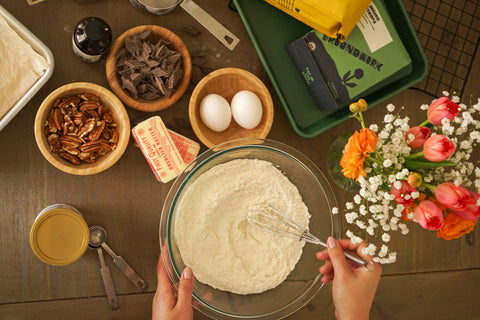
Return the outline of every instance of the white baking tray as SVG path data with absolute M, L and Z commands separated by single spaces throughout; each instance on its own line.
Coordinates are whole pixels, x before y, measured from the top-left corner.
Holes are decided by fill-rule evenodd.
M 0 120 L 0 131 L 4 128 L 47 81 L 52 75 L 54 67 L 54 59 L 51 50 L 4 8 L 0 4 L 0 13 L 5 19 L 12 29 L 16 31 L 18 35 L 31 45 L 33 49 L 47 60 L 48 66 L 44 73 L 25 94 L 21 99 L 16 102 L 13 106 Z

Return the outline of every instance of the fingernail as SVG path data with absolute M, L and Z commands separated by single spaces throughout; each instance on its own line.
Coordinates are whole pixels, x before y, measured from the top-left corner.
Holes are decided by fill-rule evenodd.
M 186 279 L 191 279 L 193 275 L 191 268 L 187 267 L 186 267 L 183 272 L 183 277 Z
M 337 244 L 336 240 L 332 237 L 330 236 L 327 240 L 327 244 L 329 248 L 334 248 L 338 245 Z

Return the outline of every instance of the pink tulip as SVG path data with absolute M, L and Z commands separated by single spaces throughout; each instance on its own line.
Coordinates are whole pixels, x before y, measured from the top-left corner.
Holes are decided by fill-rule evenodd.
M 445 182 L 435 188 L 435 197 L 440 203 L 446 207 L 456 211 L 461 211 L 465 210 L 469 202 L 471 196 L 468 190 L 461 186 L 457 186 L 450 182 Z
M 428 127 L 414 126 L 416 127 L 413 127 L 407 132 L 406 137 L 407 141 L 411 141 L 410 135 L 413 135 L 414 137 L 413 141 L 409 142 L 408 146 L 413 149 L 417 149 L 422 148 L 426 140 L 430 135 L 431 131 Z
M 463 218 L 470 220 L 475 220 L 480 217 L 480 208 L 477 203 L 480 196 L 479 194 L 471 191 L 469 191 L 470 195 L 470 196 L 469 200 L 465 209 L 460 211 L 458 210 L 454 211 L 457 215 Z
M 412 191 L 413 193 L 417 189 L 413 187 L 405 180 L 401 180 L 402 185 L 399 189 L 395 188 L 393 182 L 391 185 L 390 190 L 391 194 L 395 197 L 394 199 L 397 203 L 402 204 L 406 207 L 407 207 L 413 204 L 414 200 L 411 196 Z
M 419 204 L 415 210 L 414 214 L 417 221 L 423 228 L 430 230 L 439 230 L 443 226 L 444 220 L 442 211 L 433 201 L 429 200 L 424 200 Z
M 438 134 L 427 139 L 423 147 L 423 151 L 424 157 L 428 160 L 437 162 L 442 161 L 447 159 L 454 153 L 455 149 L 455 145 L 446 137 L 444 135 Z
M 447 118 L 451 121 L 454 118 L 459 115 L 459 106 L 446 97 L 442 97 L 432 102 L 427 111 L 427 116 L 430 123 L 436 125 L 441 125 L 442 119 Z

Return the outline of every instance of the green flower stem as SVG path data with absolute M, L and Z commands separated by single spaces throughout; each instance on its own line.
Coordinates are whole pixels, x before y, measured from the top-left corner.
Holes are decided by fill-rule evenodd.
M 416 159 L 422 156 L 423 156 L 424 152 L 423 154 L 423 151 L 422 151 L 415 153 L 405 158 L 407 160 Z
M 383 157 L 377 149 L 375 149 L 375 153 L 378 158 L 381 162 L 383 164 L 384 159 Z
M 428 119 L 426 120 L 419 125 L 419 126 L 424 127 L 422 126 L 427 126 L 429 124 L 429 120 Z
M 369 159 L 373 162 L 375 162 L 379 164 L 382 164 L 383 166 L 383 161 L 380 160 L 373 157 L 369 157 L 366 159 Z
M 432 192 L 435 191 L 436 187 L 428 183 L 424 182 L 422 182 L 422 186 L 423 186 L 432 191 Z
M 350 117 L 352 117 L 356 119 L 361 123 L 362 129 L 365 128 L 365 122 L 364 124 L 363 113 L 361 112 L 359 112 L 354 114 Z
M 424 160 L 416 160 L 406 159 L 404 163 L 404 166 L 410 170 L 428 169 L 433 168 L 444 167 L 455 166 L 455 164 L 451 162 L 447 161 L 437 161 L 439 162 Z
M 363 113 L 361 112 L 359 112 L 359 116 L 362 127 L 363 128 L 365 128 L 364 118 L 363 117 Z

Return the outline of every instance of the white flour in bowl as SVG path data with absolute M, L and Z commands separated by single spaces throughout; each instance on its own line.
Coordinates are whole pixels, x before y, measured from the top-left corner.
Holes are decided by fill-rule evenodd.
M 192 269 L 197 280 L 218 289 L 240 294 L 259 293 L 275 287 L 284 281 L 294 268 L 302 253 L 303 241 L 279 236 L 258 230 L 249 224 L 246 216 L 255 203 L 269 203 L 284 211 L 301 225 L 307 227 L 310 215 L 296 187 L 270 162 L 253 159 L 239 159 L 216 165 L 204 173 L 189 187 L 179 205 L 175 225 L 175 237 L 184 263 Z

